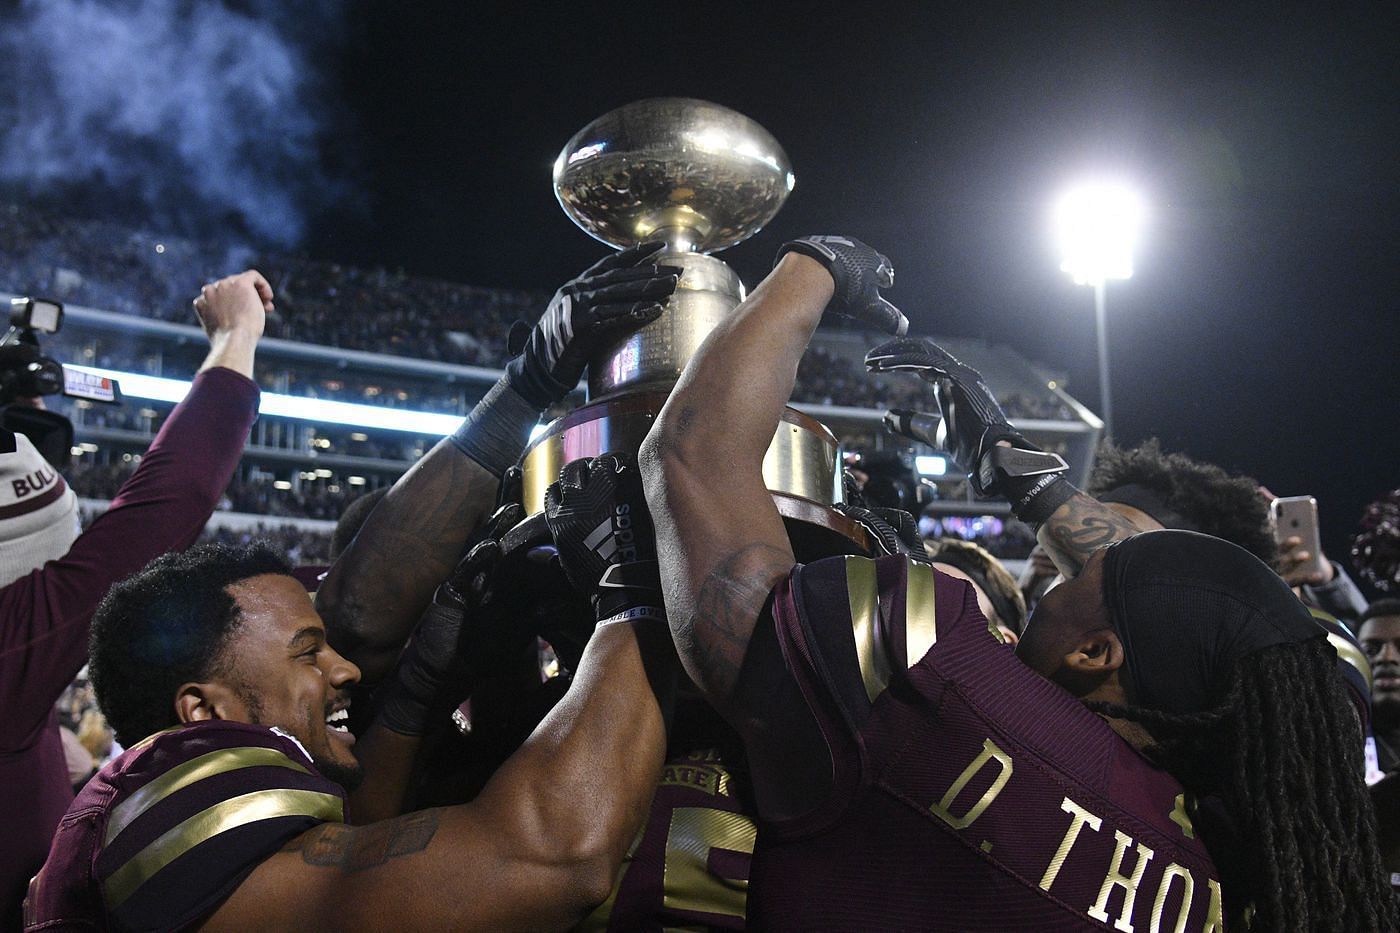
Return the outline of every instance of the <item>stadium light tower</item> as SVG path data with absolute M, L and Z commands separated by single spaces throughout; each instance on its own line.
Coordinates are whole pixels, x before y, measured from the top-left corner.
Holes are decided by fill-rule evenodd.
M 1061 268 L 1077 283 L 1094 287 L 1101 401 L 1105 438 L 1112 439 L 1112 414 L 1106 329 L 1106 282 L 1110 279 L 1128 280 L 1133 274 L 1133 247 L 1142 221 L 1143 207 L 1138 195 L 1125 186 L 1114 183 L 1090 183 L 1073 188 L 1062 197 L 1056 208 L 1055 220 L 1062 258 Z

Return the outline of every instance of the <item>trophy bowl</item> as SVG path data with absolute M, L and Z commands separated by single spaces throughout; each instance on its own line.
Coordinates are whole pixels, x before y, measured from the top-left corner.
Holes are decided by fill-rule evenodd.
M 530 518 L 508 534 L 502 544 L 508 561 L 526 561 L 531 549 L 549 542 L 543 518 L 545 492 L 567 462 L 616 450 L 637 452 L 684 368 L 709 333 L 746 297 L 739 275 L 710 253 L 737 244 L 760 230 L 778 213 L 795 183 L 786 154 L 770 134 L 748 117 L 716 104 L 687 98 L 657 98 L 634 102 L 603 115 L 575 134 L 560 152 L 553 169 L 554 190 L 564 212 L 586 233 L 619 249 L 656 239 L 667 245 L 652 261 L 680 269 L 676 290 L 656 320 L 598 350 L 589 360 L 588 403 L 543 427 L 520 458 L 522 503 Z M 869 553 L 873 543 L 864 528 L 834 507 L 844 500 L 839 442 L 826 426 L 793 408 L 785 409 L 762 463 L 763 479 L 786 526 L 799 561 L 840 553 Z
M 775 216 L 795 184 L 788 157 L 776 140 L 752 119 L 718 104 L 687 98 L 651 98 L 627 104 L 594 120 L 571 138 L 554 162 L 553 179 L 556 196 L 567 215 L 588 234 L 621 249 L 651 239 L 664 239 L 674 252 L 711 252 L 734 245 L 757 232 Z

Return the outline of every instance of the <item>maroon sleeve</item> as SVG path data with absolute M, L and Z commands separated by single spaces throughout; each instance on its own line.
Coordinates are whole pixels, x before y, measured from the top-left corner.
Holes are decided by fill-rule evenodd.
M 107 512 L 94 521 L 65 556 L 0 589 L 0 706 L 7 714 L 0 718 L 0 748 L 13 748 L 44 721 L 50 707 L 86 661 L 89 625 L 96 608 L 112 584 L 132 574 L 162 553 L 187 547 L 195 541 L 230 480 L 257 411 L 259 391 L 255 383 L 232 370 L 216 366 L 197 375 L 186 398 L 173 410 L 132 476 L 123 485 Z

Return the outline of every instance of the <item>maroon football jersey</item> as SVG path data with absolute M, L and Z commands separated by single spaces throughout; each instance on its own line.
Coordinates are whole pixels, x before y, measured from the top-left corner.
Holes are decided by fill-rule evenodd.
M 319 774 L 301 745 L 289 736 L 266 727 L 215 720 L 158 733 L 111 762 L 89 781 L 62 819 L 43 868 L 31 883 L 25 906 L 25 929 L 183 929 L 213 911 L 261 861 L 277 851 L 285 842 L 319 823 L 343 821 L 343 790 Z
M 824 735 L 832 756 L 834 789 L 826 803 L 800 818 L 762 825 L 754 858 L 748 917 L 754 927 L 812 930 L 1113 930 L 1223 930 L 1219 878 L 1190 821 L 1179 783 L 1153 766 L 1070 694 L 1023 665 L 989 629 L 969 585 L 903 558 L 836 557 L 797 568 L 775 591 L 774 620 L 784 657 Z
M 619 871 L 611 896 L 577 928 L 584 931 L 659 931 L 679 928 L 687 930 L 744 930 L 746 898 L 756 826 L 739 783 L 747 779 L 738 756 L 711 749 L 675 755 L 665 763 L 647 822 L 639 831 Z

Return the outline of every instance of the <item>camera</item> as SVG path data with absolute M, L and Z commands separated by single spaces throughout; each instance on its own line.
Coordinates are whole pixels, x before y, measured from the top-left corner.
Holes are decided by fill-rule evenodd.
M 936 497 L 936 492 L 931 483 L 922 479 L 914 468 L 912 456 L 906 452 L 855 450 L 846 452 L 844 462 L 846 476 L 854 485 L 854 489 L 848 488 L 848 495 L 854 493 L 853 501 L 858 501 L 869 507 L 893 508 L 908 512 L 917 517 L 926 505 Z
M 60 331 L 63 319 L 63 305 L 59 302 L 39 298 L 20 297 L 10 299 L 9 329 L 0 340 L 0 429 L 26 435 L 51 465 L 60 468 L 66 465 L 70 456 L 73 437 L 72 424 L 66 417 L 34 405 L 31 400 L 57 394 L 110 404 L 120 402 L 120 390 L 115 380 L 67 367 L 41 351 L 38 334 L 52 335 Z

